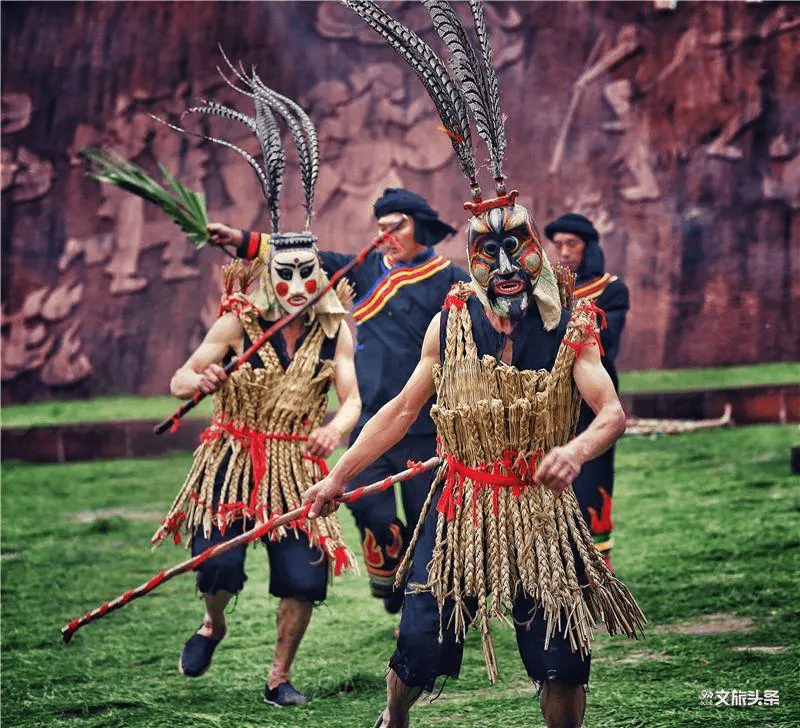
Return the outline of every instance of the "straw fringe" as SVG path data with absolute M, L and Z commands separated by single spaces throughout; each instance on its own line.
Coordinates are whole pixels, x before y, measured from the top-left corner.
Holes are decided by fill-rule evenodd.
M 257 352 L 264 368 L 254 368 L 249 362 L 239 367 L 213 396 L 213 419 L 194 455 L 193 464 L 179 493 L 153 539 L 156 543 L 170 533 L 179 541 L 181 532 L 189 537 L 200 527 L 208 537 L 214 524 L 223 532 L 236 519 L 245 516 L 261 523 L 300 506 L 304 491 L 323 475 L 318 466 L 303 457 L 304 438 L 323 421 L 327 406 L 327 392 L 335 374 L 334 361 L 324 360 L 316 373 L 325 332 L 319 322 L 315 322 L 285 372 L 271 343 L 267 342 Z M 331 571 L 357 571 L 357 560 L 345 543 L 338 517 L 334 515 L 281 526 L 269 536 L 277 541 L 291 531 L 301 530 L 308 535 L 311 545 L 320 547 L 327 553 Z M 239 316 L 245 331 L 253 341 L 263 333 L 255 313 L 245 310 Z M 215 477 L 225 457 L 229 457 L 218 502 L 213 501 Z
M 491 619 L 511 623 L 508 614 L 516 598 L 525 592 L 538 602 L 548 624 L 546 642 L 555 634 L 565 634 L 573 650 L 588 656 L 594 630 L 602 620 L 610 633 L 638 637 L 646 620 L 628 589 L 611 574 L 593 543 L 571 488 L 557 493 L 530 480 L 542 454 L 568 441 L 574 434 L 581 399 L 572 377 L 572 368 L 579 349 L 594 325 L 591 311 L 576 304 L 552 371 L 520 371 L 489 356 L 478 359 L 468 307 L 450 306 L 443 363 L 433 369 L 438 398 L 430 413 L 436 423 L 442 461 L 397 579 L 401 582 L 409 565 L 422 523 L 436 492 L 445 484 L 450 502 L 448 513 L 438 512 L 435 541 L 426 584 L 408 584 L 411 591 L 430 591 L 438 601 L 441 616 L 446 598 L 453 597 L 454 609 L 448 626 L 461 640 L 469 626 L 479 629 L 489 678 L 493 683 L 497 677 L 497 663 L 489 626 Z M 453 470 L 448 459 L 487 474 L 486 480 Z M 509 477 L 519 488 L 493 484 L 489 474 Z M 468 597 L 477 598 L 477 612 L 471 616 L 464 600 Z M 470 294 L 466 285 L 450 292 L 465 301 Z M 576 554 L 589 582 L 581 585 Z

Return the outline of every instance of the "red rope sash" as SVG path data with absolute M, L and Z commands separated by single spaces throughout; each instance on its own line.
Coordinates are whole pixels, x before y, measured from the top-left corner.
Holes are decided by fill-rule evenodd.
M 243 504 L 236 503 L 220 504 L 217 514 L 222 517 L 235 516 L 245 514 L 258 520 L 265 520 L 267 507 L 265 503 L 259 507 L 258 502 L 261 483 L 267 472 L 267 440 L 304 442 L 309 440 L 308 436 L 282 433 L 265 433 L 245 426 L 237 427 L 231 420 L 213 419 L 211 425 L 200 436 L 201 442 L 208 443 L 222 436 L 225 431 L 241 444 L 244 449 L 250 451 L 254 487 L 246 511 Z M 311 461 L 317 466 L 324 477 L 329 473 L 325 459 L 303 453 L 302 458 Z
M 438 512 L 444 514 L 449 522 L 455 519 L 457 506 L 463 505 L 463 484 L 465 478 L 470 478 L 475 484 L 472 503 L 473 519 L 477 524 L 477 500 L 481 489 L 491 487 L 493 515 L 498 516 L 499 493 L 501 488 L 510 488 L 515 498 L 519 498 L 523 490 L 534 483 L 532 477 L 543 454 L 542 450 L 537 450 L 525 456 L 514 450 L 505 450 L 501 457 L 490 463 L 481 463 L 475 468 L 466 465 L 449 454 L 444 455 L 447 465 L 447 473 L 443 490 L 437 506 Z
M 200 439 L 203 443 L 210 442 L 222 436 L 222 431 L 226 432 L 242 444 L 244 448 L 250 450 L 253 470 L 253 480 L 257 487 L 266 474 L 266 440 L 308 442 L 308 436 L 282 433 L 267 433 L 252 429 L 244 425 L 238 428 L 231 420 L 213 419 L 211 425 L 201 434 Z M 324 476 L 328 474 L 327 464 L 324 459 L 306 454 L 302 454 L 303 458 L 315 463 L 320 469 Z
M 267 505 L 257 506 L 260 484 L 267 471 L 266 441 L 271 440 L 294 441 L 302 442 L 308 440 L 308 436 L 279 433 L 265 433 L 245 426 L 237 427 L 232 421 L 214 418 L 212 424 L 199 436 L 202 443 L 212 442 L 227 433 L 242 444 L 243 448 L 250 453 L 254 486 L 248 504 L 241 502 L 219 503 L 215 515 L 220 532 L 224 534 L 228 523 L 238 517 L 246 517 L 264 521 L 282 514 L 268 512 Z M 180 511 L 162 522 L 166 533 L 172 533 L 175 544 L 181 543 L 180 530 L 186 520 L 186 512 Z M 329 473 L 325 459 L 304 453 L 303 458 L 316 464 L 323 477 Z M 192 493 L 191 498 L 197 501 L 198 496 Z

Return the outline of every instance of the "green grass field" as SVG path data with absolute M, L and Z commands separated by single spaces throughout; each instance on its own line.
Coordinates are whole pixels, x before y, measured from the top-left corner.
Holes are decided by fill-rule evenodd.
M 4 427 L 24 427 L 79 422 L 129 420 L 164 420 L 176 410 L 180 402 L 172 397 L 106 396 L 87 400 L 55 401 L 6 406 L 0 410 L 0 418 Z M 800 384 L 800 362 L 782 362 L 743 366 L 673 370 L 652 370 L 620 372 L 620 391 L 627 394 L 729 388 L 765 385 Z M 186 416 L 208 418 L 211 413 L 211 399 L 205 398 Z M 334 408 L 339 405 L 332 390 L 329 404 Z
M 619 373 L 621 392 L 630 393 L 685 391 L 779 385 L 800 385 L 800 362 L 777 362 L 752 365 L 709 368 L 629 371 Z
M 384 703 L 384 668 L 393 648 L 393 619 L 368 594 L 366 576 L 337 578 L 324 605 L 316 610 L 295 667 L 293 682 L 311 698 L 308 706 L 278 710 L 262 703 L 261 693 L 271 657 L 276 601 L 266 593 L 266 559 L 261 546 L 249 551 L 249 582 L 229 615 L 229 633 L 206 676 L 191 681 L 177 673 L 180 646 L 201 622 L 201 610 L 191 574 L 177 577 L 146 596 L 78 631 L 69 647 L 62 644 L 60 630 L 66 623 L 187 557 L 184 550 L 165 543 L 153 553 L 148 541 L 189 467 L 188 455 L 161 459 L 44 465 L 5 462 L 2 469 L 2 725 L 17 728 L 167 728 L 266 728 L 291 725 L 325 728 L 371 726 Z M 798 677 L 800 662 L 800 477 L 789 472 L 790 448 L 800 443 L 799 427 L 778 425 L 727 429 L 668 436 L 623 438 L 618 447 L 618 477 L 615 498 L 615 568 L 636 596 L 650 622 L 643 641 L 599 635 L 595 647 L 586 724 L 590 728 L 718 726 L 794 728 L 800 724 Z M 500 682 L 488 685 L 478 635 L 470 634 L 460 680 L 447 682 L 437 700 L 423 699 L 411 712 L 414 727 L 503 728 L 543 725 L 534 693 L 523 673 L 510 630 L 498 625 L 494 632 L 500 668 Z M 779 705 L 716 706 L 725 691 L 744 696 L 776 691 Z M 356 548 L 357 534 L 348 511 L 341 509 L 347 541 Z M 711 705 L 703 705 L 703 691 L 709 691 Z

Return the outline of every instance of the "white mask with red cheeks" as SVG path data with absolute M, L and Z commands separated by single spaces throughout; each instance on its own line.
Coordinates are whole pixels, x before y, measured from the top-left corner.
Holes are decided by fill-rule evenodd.
M 314 249 L 306 247 L 277 250 L 271 255 L 269 270 L 270 278 L 275 295 L 280 306 L 287 313 L 294 313 L 304 307 L 320 289 L 320 275 L 321 269 L 318 257 Z

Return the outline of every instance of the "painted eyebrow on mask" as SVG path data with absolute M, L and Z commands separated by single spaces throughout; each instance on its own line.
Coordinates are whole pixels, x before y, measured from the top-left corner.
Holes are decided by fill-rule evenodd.
M 291 269 L 295 269 L 309 265 L 313 265 L 316 261 L 314 257 L 309 257 L 307 258 L 300 258 L 296 261 L 272 261 L 276 268 Z

